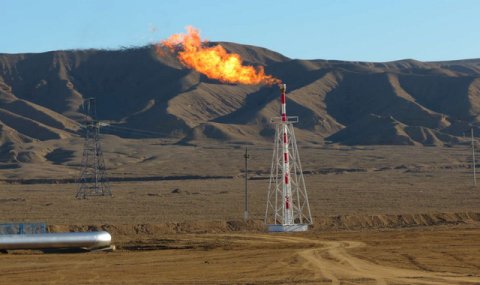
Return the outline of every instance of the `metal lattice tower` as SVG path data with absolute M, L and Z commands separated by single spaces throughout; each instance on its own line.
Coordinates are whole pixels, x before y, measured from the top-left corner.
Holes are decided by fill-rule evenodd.
M 79 187 L 75 198 L 81 199 L 85 199 L 89 196 L 111 196 L 111 190 L 106 173 L 106 169 L 100 142 L 99 134 L 100 124 L 96 117 L 96 109 L 95 98 L 87 98 L 83 104 L 83 109 L 86 117 L 84 126 L 85 138 L 82 161 L 82 169 L 79 181 Z
M 265 216 L 265 222 L 268 226 L 269 231 L 304 231 L 308 230 L 308 225 L 312 224 L 312 220 L 304 178 L 301 166 L 297 144 L 294 132 L 293 123 L 298 122 L 298 117 L 288 117 L 286 114 L 286 85 L 281 83 L 281 117 L 272 118 L 272 123 L 275 124 L 275 133 L 273 154 L 266 211 Z

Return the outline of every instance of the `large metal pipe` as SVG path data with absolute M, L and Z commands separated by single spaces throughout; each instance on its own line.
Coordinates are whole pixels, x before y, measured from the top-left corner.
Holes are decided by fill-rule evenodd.
M 17 249 L 63 249 L 76 248 L 89 250 L 93 249 L 109 247 L 111 243 L 111 236 L 108 232 L 102 231 L 97 232 L 82 232 L 60 233 L 30 234 L 0 235 L 0 250 Z

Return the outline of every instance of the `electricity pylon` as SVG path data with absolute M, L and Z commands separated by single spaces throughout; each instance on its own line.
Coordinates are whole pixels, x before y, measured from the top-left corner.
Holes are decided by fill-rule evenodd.
M 95 98 L 87 98 L 83 104 L 83 108 L 85 115 L 85 122 L 84 126 L 85 138 L 82 161 L 82 169 L 79 181 L 79 187 L 75 198 L 81 199 L 85 199 L 89 196 L 110 196 L 112 195 L 106 172 L 105 164 L 101 147 L 99 134 L 100 124 L 96 117 L 96 109 Z

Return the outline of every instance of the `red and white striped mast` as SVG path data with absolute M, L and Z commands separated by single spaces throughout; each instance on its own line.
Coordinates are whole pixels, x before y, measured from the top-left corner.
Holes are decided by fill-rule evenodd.
M 312 221 L 308 199 L 295 136 L 293 127 L 293 123 L 298 122 L 298 117 L 287 116 L 286 109 L 286 84 L 280 84 L 280 90 L 281 116 L 273 118 L 271 122 L 275 124 L 275 135 L 273 155 L 268 195 L 267 200 L 267 207 L 265 215 L 265 222 L 268 226 L 269 231 L 277 232 L 294 231 L 306 231 L 309 225 Z
M 282 190 L 285 204 L 284 211 L 284 219 L 283 224 L 292 224 L 294 223 L 292 207 L 291 206 L 291 187 L 289 179 L 290 174 L 289 153 L 288 126 L 287 122 L 286 107 L 286 84 L 280 84 L 281 98 L 280 96 L 281 106 L 281 117 L 282 125 L 283 141 L 282 140 L 283 160 L 282 173 L 283 181 Z

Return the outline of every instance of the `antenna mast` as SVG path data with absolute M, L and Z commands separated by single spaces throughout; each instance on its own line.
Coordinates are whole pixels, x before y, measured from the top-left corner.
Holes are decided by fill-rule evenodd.
M 473 125 L 471 128 L 471 139 L 472 153 L 472 157 L 473 175 L 473 186 L 476 187 L 476 167 L 475 150 L 474 134 Z

